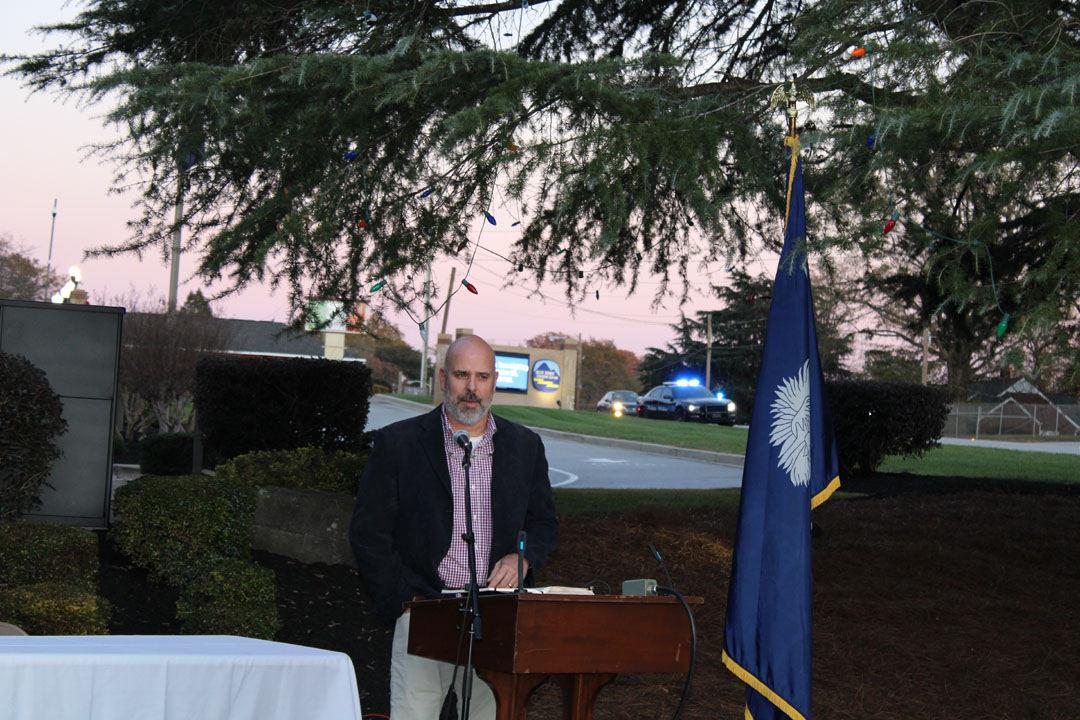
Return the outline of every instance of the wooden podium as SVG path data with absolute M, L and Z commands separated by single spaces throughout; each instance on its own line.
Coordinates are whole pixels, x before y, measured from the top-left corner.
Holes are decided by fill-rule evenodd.
M 545 680 L 554 674 L 562 689 L 565 720 L 591 720 L 596 693 L 620 672 L 685 672 L 689 668 L 691 641 L 689 621 L 681 604 L 673 597 L 651 597 L 524 594 L 481 594 L 480 603 L 483 639 L 474 643 L 473 663 L 479 675 L 491 684 L 496 699 L 498 720 L 525 720 L 528 697 Z M 455 662 L 462 625 L 464 596 L 406 603 L 411 612 L 408 653 L 448 662 Z M 464 666 L 468 639 L 466 635 L 459 662 Z M 687 598 L 688 604 L 701 604 L 701 597 Z

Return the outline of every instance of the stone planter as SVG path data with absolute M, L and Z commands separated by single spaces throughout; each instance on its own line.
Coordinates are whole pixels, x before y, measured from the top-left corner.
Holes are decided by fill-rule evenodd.
M 348 541 L 348 530 L 355 498 L 349 495 L 312 490 L 299 490 L 268 486 L 258 488 L 253 547 L 308 563 L 344 564 L 356 568 L 355 560 Z

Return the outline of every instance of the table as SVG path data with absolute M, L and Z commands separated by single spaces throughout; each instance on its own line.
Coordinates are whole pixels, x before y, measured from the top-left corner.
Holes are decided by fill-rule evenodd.
M 0 720 L 362 720 L 355 674 L 350 658 L 346 654 L 288 644 L 233 636 L 29 636 L 0 638 Z

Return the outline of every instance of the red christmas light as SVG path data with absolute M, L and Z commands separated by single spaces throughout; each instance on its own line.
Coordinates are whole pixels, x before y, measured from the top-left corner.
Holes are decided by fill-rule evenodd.
M 866 48 L 860 46 L 851 52 L 851 55 L 856 58 L 864 57 L 867 52 Z
M 358 224 L 361 229 L 367 228 L 368 224 L 365 220 L 364 220 L 360 220 Z
M 468 282 L 467 280 L 463 279 L 462 284 L 467 290 L 473 294 L 478 294 L 478 291 L 475 286 Z
M 894 229 L 896 225 L 899 218 L 899 212 L 894 212 L 890 219 L 885 223 L 883 234 L 887 234 Z

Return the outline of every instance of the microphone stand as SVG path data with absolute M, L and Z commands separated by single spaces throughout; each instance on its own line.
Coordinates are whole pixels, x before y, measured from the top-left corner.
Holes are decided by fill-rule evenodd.
M 465 495 L 466 533 L 461 537 L 467 543 L 467 553 L 470 577 L 469 599 L 464 610 L 469 627 L 469 639 L 466 662 L 462 682 L 462 720 L 469 720 L 471 703 L 473 671 L 472 660 L 474 640 L 482 640 L 482 627 L 479 604 L 479 588 L 476 563 L 475 542 L 472 519 L 473 512 L 470 487 L 471 483 L 470 473 L 472 444 L 463 444 L 464 452 L 462 464 L 465 476 Z

